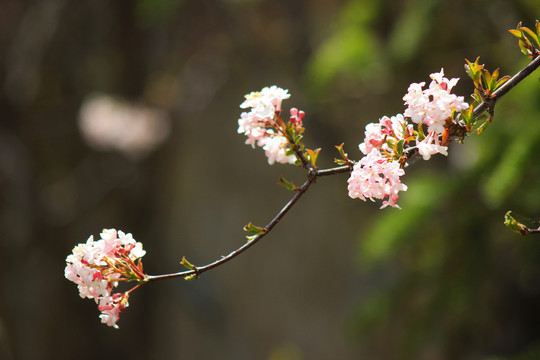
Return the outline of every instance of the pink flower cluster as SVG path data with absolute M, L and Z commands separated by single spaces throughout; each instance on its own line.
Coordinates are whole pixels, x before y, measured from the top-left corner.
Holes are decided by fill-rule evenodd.
M 141 242 L 136 242 L 131 235 L 114 229 L 104 229 L 99 240 L 95 242 L 93 236 L 90 236 L 86 243 L 75 246 L 72 253 L 66 259 L 65 278 L 77 284 L 81 298 L 95 299 L 101 313 L 100 318 L 103 323 L 118 328 L 116 324 L 119 318 L 119 313 L 124 311 L 128 305 L 128 292 L 112 294 L 113 288 L 117 286 L 119 281 L 128 280 L 144 280 L 140 258 L 145 255 Z M 138 260 L 138 265 L 134 263 Z
M 358 198 L 365 201 L 368 197 L 370 200 L 379 199 L 384 200 L 381 209 L 388 205 L 399 208 L 396 202 L 399 198 L 398 191 L 407 191 L 407 186 L 400 181 L 400 176 L 404 175 L 404 170 L 400 168 L 399 163 L 381 155 L 380 151 L 375 148 L 373 148 L 368 155 L 362 158 L 354 167 L 348 182 L 348 193 L 351 198 Z
M 404 113 L 404 117 L 409 117 L 411 121 L 417 124 L 426 124 L 428 133 L 435 132 L 438 134 L 442 134 L 454 112 L 459 112 L 468 108 L 468 104 L 464 102 L 464 98 L 450 93 L 452 89 L 460 79 L 454 78 L 450 80 L 444 77 L 444 71 L 442 68 L 439 73 L 434 73 L 429 76 L 432 80 L 428 89 L 423 90 L 425 82 L 411 84 L 408 89 L 408 93 L 403 98 L 407 107 Z
M 287 155 L 288 145 L 288 139 L 279 132 L 279 125 L 275 122 L 281 113 L 281 101 L 290 97 L 289 91 L 275 86 L 263 88 L 260 92 L 253 92 L 245 96 L 246 100 L 239 106 L 244 109 L 250 108 L 250 112 L 243 112 L 238 122 L 238 132 L 247 136 L 246 144 L 251 145 L 254 149 L 256 145 L 263 148 L 268 159 L 268 162 L 271 166 L 274 162 L 283 163 L 289 163 L 294 164 L 296 160 L 296 155 Z M 291 114 L 295 119 L 300 121 L 303 116 L 303 112 L 298 113 L 297 109 L 291 109 Z
M 468 105 L 464 102 L 463 98 L 450 93 L 451 89 L 456 85 L 458 79 L 445 79 L 443 69 L 438 73 L 430 74 L 432 81 L 427 89 L 423 90 L 425 83 L 414 83 L 409 86 L 408 92 L 403 98 L 407 107 L 403 114 L 398 114 L 390 118 L 385 116 L 376 123 L 371 123 L 366 126 L 364 142 L 359 145 L 360 150 L 366 155 L 354 167 L 348 182 L 348 191 L 351 198 L 384 200 L 381 209 L 389 205 L 398 208 L 396 202 L 399 197 L 398 193 L 407 189 L 406 185 L 400 182 L 400 176 L 405 175 L 400 163 L 401 151 L 396 149 L 403 149 L 403 145 L 415 139 L 418 152 L 426 161 L 433 155 L 439 153 L 447 156 L 447 147 L 440 144 L 439 136 L 451 122 L 454 113 L 467 109 Z M 419 126 L 427 125 L 428 135 L 422 140 L 417 139 L 424 136 L 422 131 L 415 131 L 408 119 Z
M 372 123 L 366 126 L 364 142 L 359 145 L 360 150 L 366 155 L 355 165 L 348 181 L 348 193 L 351 198 L 368 199 L 372 200 L 377 199 L 384 200 L 381 209 L 389 205 L 398 208 L 396 202 L 399 197 L 398 192 L 407 190 L 407 186 L 400 181 L 400 176 L 404 175 L 404 170 L 400 168 L 399 162 L 393 160 L 395 154 L 393 148 L 398 141 L 413 136 L 413 124 L 408 124 L 403 115 L 399 114 L 390 118 L 385 116 L 380 119 L 378 124 Z
M 383 116 L 379 121 L 379 123 L 371 123 L 366 126 L 365 137 L 364 142 L 359 145 L 360 150 L 366 155 L 370 153 L 372 149 L 382 150 L 385 152 L 392 152 L 391 145 L 400 140 L 413 135 L 413 126 L 406 121 L 403 115 L 399 114 L 390 118 Z

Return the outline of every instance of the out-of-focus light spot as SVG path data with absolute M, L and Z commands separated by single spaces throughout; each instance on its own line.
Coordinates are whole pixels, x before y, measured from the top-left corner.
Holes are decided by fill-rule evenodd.
M 156 148 L 166 139 L 170 132 L 170 118 L 165 111 L 135 103 L 119 100 L 104 94 L 94 94 L 85 99 L 80 109 L 79 118 L 79 127 L 84 139 L 88 145 L 97 150 L 104 151 L 118 151 L 131 158 L 140 159 Z

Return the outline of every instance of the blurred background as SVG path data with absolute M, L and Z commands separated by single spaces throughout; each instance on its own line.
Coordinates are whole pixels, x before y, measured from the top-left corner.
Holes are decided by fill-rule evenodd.
M 243 95 L 273 84 L 288 89 L 292 96 L 283 106 L 305 109 L 306 146 L 321 147 L 320 167 L 333 167 L 334 146 L 343 142 L 351 158 L 359 159 L 365 124 L 404 111 L 402 98 L 411 82 L 429 81 L 429 74 L 444 68 L 446 76 L 462 78 L 454 92 L 468 97 L 473 89 L 463 69 L 464 57 L 511 75 L 528 62 L 507 30 L 522 22 L 531 28 L 540 16 L 539 0 L 364 0 L 78 0 L 2 0 L 0 6 L 0 359 L 89 359 L 121 357 L 127 359 L 540 359 L 540 238 L 515 235 L 503 226 L 503 214 L 509 209 L 530 218 L 540 217 L 540 88 L 537 71 L 498 102 L 494 123 L 480 136 L 470 136 L 463 145 L 451 144 L 449 156 L 415 163 L 402 180 L 410 187 L 399 199 L 402 211 L 348 198 L 345 174 L 321 179 L 267 238 L 238 258 L 192 282 L 174 280 L 152 283 L 134 292 L 116 330 L 100 324 L 95 303 L 79 298 L 76 286 L 64 278 L 65 258 L 75 245 L 109 227 L 131 232 L 147 251 L 144 262 L 146 272 L 154 275 L 180 271 L 181 256 L 200 266 L 227 254 L 245 241 L 242 227 L 250 221 L 263 227 L 292 196 L 276 184 L 280 175 L 301 184 L 305 176 L 299 168 L 283 165 L 268 166 L 262 149 L 251 149 L 236 131 Z

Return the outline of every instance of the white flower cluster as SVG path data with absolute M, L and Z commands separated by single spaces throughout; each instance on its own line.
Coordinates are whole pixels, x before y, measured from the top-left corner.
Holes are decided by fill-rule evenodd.
M 427 133 L 436 132 L 438 135 L 443 133 L 448 121 L 454 112 L 459 112 L 468 108 L 468 104 L 464 102 L 464 98 L 450 93 L 452 89 L 460 79 L 454 78 L 450 80 L 444 77 L 444 71 L 442 68 L 439 73 L 434 73 L 429 76 L 432 80 L 428 89 L 423 90 L 425 82 L 411 84 L 408 89 L 408 93 L 403 98 L 407 107 L 404 113 L 404 117 L 409 117 L 411 121 L 417 124 L 424 124 L 428 126 Z
M 136 242 L 131 235 L 114 229 L 103 229 L 100 240 L 95 241 L 91 235 L 86 243 L 75 246 L 72 253 L 66 259 L 65 277 L 78 285 L 79 293 L 82 298 L 94 299 L 102 313 L 100 316 L 102 323 L 118 328 L 116 324 L 120 313 L 128 306 L 127 293 L 112 294 L 113 288 L 117 286 L 119 280 L 126 276 L 137 276 L 132 272 L 136 271 L 134 261 L 141 258 L 145 253 L 140 242 Z
M 407 190 L 407 186 L 401 183 L 400 177 L 405 174 L 398 161 L 399 157 L 395 154 L 394 147 L 400 140 L 404 143 L 415 139 L 415 133 L 412 125 L 407 119 L 420 126 L 427 125 L 428 136 L 420 141 L 416 135 L 417 151 L 426 161 L 433 155 L 439 153 L 447 156 L 447 147 L 440 144 L 439 135 L 443 133 L 451 121 L 454 113 L 467 109 L 468 105 L 463 98 L 450 93 L 459 79 L 455 78 L 450 80 L 444 77 L 444 72 L 442 68 L 439 73 L 430 74 L 432 81 L 427 89 L 423 90 L 425 83 L 414 83 L 409 86 L 408 92 L 403 98 L 407 107 L 403 114 L 398 114 L 390 118 L 385 116 L 376 123 L 371 123 L 366 126 L 364 142 L 359 145 L 360 149 L 366 156 L 355 165 L 348 181 L 348 191 L 351 198 L 384 200 L 381 209 L 389 205 L 398 208 L 396 202 L 399 197 L 398 192 Z
M 290 97 L 289 91 L 275 86 L 263 88 L 260 92 L 253 92 L 245 96 L 246 100 L 239 106 L 244 109 L 251 108 L 250 112 L 243 112 L 238 122 L 238 133 L 244 134 L 248 137 L 245 143 L 255 148 L 255 145 L 263 148 L 268 159 L 269 165 L 275 162 L 282 163 L 289 163 L 294 164 L 296 160 L 296 156 L 286 154 L 288 145 L 287 139 L 276 130 L 276 116 L 280 116 L 282 100 L 286 99 Z

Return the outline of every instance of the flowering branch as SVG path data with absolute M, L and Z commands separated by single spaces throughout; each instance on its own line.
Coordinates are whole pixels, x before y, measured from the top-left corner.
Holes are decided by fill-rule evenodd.
M 113 229 L 103 230 L 100 240 L 94 242 L 92 235 L 86 243 L 76 246 L 66 260 L 65 277 L 78 285 L 81 297 L 93 298 L 98 305 L 102 322 L 117 328 L 118 315 L 128 307 L 128 294 L 146 282 L 182 277 L 186 280 L 194 280 L 205 272 L 227 263 L 254 245 L 269 233 L 316 181 L 320 177 L 350 172 L 348 183 L 349 197 L 364 200 L 382 200 L 382 208 L 389 206 L 398 208 L 399 192 L 408 190 L 400 179 L 410 158 L 417 153 L 426 161 L 436 154 L 446 155 L 449 143 L 457 140 L 461 141 L 471 132 L 481 133 L 492 120 L 496 101 L 540 66 L 540 26 L 537 21 L 537 34 L 519 25 L 517 30 L 511 30 L 512 34 L 519 38 L 520 49 L 533 60 L 513 77 L 505 76 L 499 78 L 498 69 L 490 73 L 477 60 L 473 63 L 467 60 L 465 67 L 474 84 L 473 104 L 469 106 L 462 97 L 451 93 L 459 78 L 450 79 L 444 78 L 444 70 L 430 75 L 431 81 L 427 89 L 424 82 L 411 84 L 403 100 L 407 107 L 403 113 L 391 117 L 383 116 L 378 122 L 366 125 L 365 138 L 358 148 L 365 156 L 357 162 L 350 159 L 343 149 L 343 144 L 335 146 L 341 158 L 335 160 L 337 167 L 318 170 L 317 159 L 321 149 L 309 150 L 302 141 L 304 112 L 294 108 L 290 109 L 290 118 L 285 122 L 282 117 L 282 101 L 290 97 L 288 91 L 275 86 L 264 88 L 260 91 L 248 94 L 240 107 L 251 110 L 242 113 L 238 122 L 238 133 L 246 135 L 246 144 L 263 149 L 270 165 L 275 163 L 294 164 L 306 170 L 306 180 L 300 187 L 281 177 L 279 184 L 296 193 L 265 227 L 256 226 L 250 223 L 244 227 L 248 241 L 227 255 L 204 266 L 194 266 L 184 256 L 180 263 L 188 270 L 164 275 L 148 275 L 143 272 L 141 258 L 145 253 L 140 242 L 135 242 L 131 235 Z M 540 233 L 540 229 L 529 229 L 511 217 L 508 212 L 505 224 L 521 234 Z M 138 285 L 123 293 L 111 293 L 120 281 L 136 281 Z

